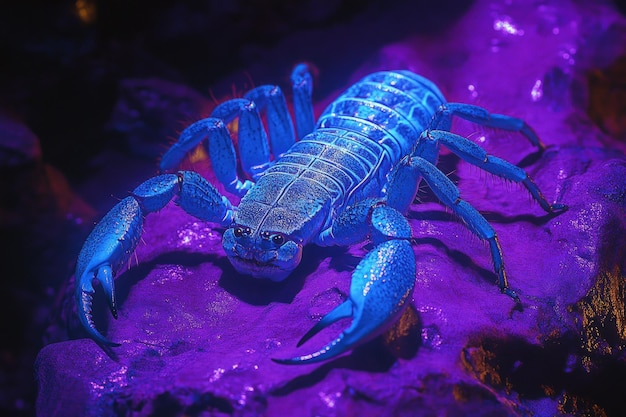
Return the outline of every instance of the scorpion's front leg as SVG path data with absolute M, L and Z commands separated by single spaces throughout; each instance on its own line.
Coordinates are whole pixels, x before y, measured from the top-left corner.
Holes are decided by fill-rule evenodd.
M 336 356 L 380 334 L 397 319 L 408 303 L 414 287 L 416 270 L 414 254 L 410 243 L 411 229 L 406 219 L 396 210 L 377 200 L 367 200 L 346 209 L 333 224 L 331 228 L 322 233 L 318 243 L 325 245 L 337 244 L 346 245 L 362 241 L 369 235 L 375 246 L 359 263 L 352 275 L 349 298 L 321 319 L 299 342 L 299 346 L 327 326 L 343 318 L 353 318 L 351 325 L 334 340 L 322 348 L 310 354 L 288 359 L 274 359 L 277 363 L 288 364 L 299 364 L 320 362 Z
M 95 327 L 92 316 L 92 304 L 94 289 L 92 281 L 97 278 L 103 289 L 112 315 L 117 319 L 117 310 L 113 277 L 120 266 L 127 262 L 134 251 L 141 235 L 144 216 L 164 207 L 174 196 L 178 197 L 176 203 L 188 213 L 200 219 L 225 225 L 231 223 L 233 213 L 231 204 L 225 197 L 221 196 L 215 188 L 197 173 L 184 171 L 174 174 L 165 174 L 149 179 L 137 187 L 130 196 L 120 201 L 96 226 L 87 239 L 79 255 L 75 275 L 76 283 L 75 292 L 79 319 L 89 336 L 101 344 L 113 346 L 119 345 L 106 339 Z

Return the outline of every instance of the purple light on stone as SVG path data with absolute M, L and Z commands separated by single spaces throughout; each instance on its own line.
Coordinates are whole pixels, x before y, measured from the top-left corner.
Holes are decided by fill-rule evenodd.
M 474 98 L 478 97 L 478 93 L 476 88 L 473 84 L 469 84 L 467 88 L 470 93 L 470 97 L 473 98 Z
M 504 17 L 499 19 L 494 20 L 493 29 L 500 32 L 511 35 L 520 36 L 524 35 L 523 29 L 519 29 L 512 22 L 510 17 Z
M 532 101 L 539 101 L 543 95 L 542 85 L 542 81 L 540 80 L 536 80 L 532 88 L 530 93 Z
M 329 409 L 335 408 L 337 401 L 341 398 L 342 394 L 341 392 L 334 392 L 330 393 L 320 392 L 318 394 L 320 398 Z

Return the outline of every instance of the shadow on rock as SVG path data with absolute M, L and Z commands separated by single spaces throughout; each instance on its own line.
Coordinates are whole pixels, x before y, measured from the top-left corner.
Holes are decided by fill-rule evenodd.
M 238 273 L 225 257 L 216 262 L 223 271 L 219 281 L 221 287 L 239 300 L 252 305 L 267 305 L 273 302 L 289 304 L 303 288 L 306 278 L 315 272 L 323 260 L 329 256 L 334 260 L 336 255 L 340 257 L 346 250 L 342 248 L 337 250 L 312 246 L 308 246 L 304 249 L 303 258 L 299 266 L 283 281 L 279 282 L 257 279 Z

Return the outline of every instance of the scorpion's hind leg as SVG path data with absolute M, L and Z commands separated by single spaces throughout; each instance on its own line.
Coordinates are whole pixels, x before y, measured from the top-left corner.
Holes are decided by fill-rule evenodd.
M 349 298 L 321 319 L 299 342 L 299 346 L 324 328 L 342 318 L 352 318 L 352 324 L 330 343 L 313 353 L 289 359 L 273 359 L 280 364 L 300 364 L 320 362 L 336 356 L 380 334 L 397 319 L 408 304 L 415 282 L 415 257 L 410 243 L 411 229 L 405 218 L 394 209 L 374 200 L 367 200 L 346 209 L 333 224 L 331 228 L 322 233 L 318 243 L 325 245 L 338 244 L 342 245 L 363 241 L 369 233 L 375 246 L 358 264 L 352 275 Z
M 294 67 L 291 74 L 291 78 L 293 93 L 294 112 L 298 139 L 302 138 L 313 131 L 315 127 L 315 123 L 312 99 L 313 81 L 309 66 L 303 62 Z
M 295 133 L 293 123 L 288 110 L 286 100 L 279 86 L 264 85 L 253 89 L 246 93 L 244 97 L 256 104 L 260 113 L 265 111 L 271 150 L 275 160 L 286 152 L 295 142 Z M 253 147 L 254 144 L 243 144 L 243 146 Z
M 523 184 L 532 196 L 547 213 L 557 213 L 567 209 L 566 205 L 559 203 L 549 203 L 531 177 L 521 168 L 509 162 L 495 156 L 489 154 L 481 147 L 468 139 L 464 137 L 447 131 L 434 130 L 422 132 L 415 154 L 419 155 L 423 148 L 439 142 L 462 159 L 483 170 L 508 180 Z
M 218 193 L 214 187 L 199 175 L 193 172 L 182 171 L 176 174 L 166 174 L 151 178 L 137 187 L 130 196 L 122 200 L 108 212 L 96 226 L 88 237 L 79 254 L 75 276 L 76 282 L 75 293 L 78 317 L 90 337 L 101 344 L 112 346 L 119 345 L 108 340 L 97 330 L 93 321 L 92 306 L 94 290 L 93 279 L 98 280 L 106 296 L 112 315 L 117 319 L 117 311 L 114 286 L 114 275 L 121 266 L 128 262 L 141 236 L 144 216 L 163 208 L 174 196 L 178 196 L 177 204 L 188 213 L 203 220 L 225 225 L 232 221 L 233 210 L 229 201 Z
M 524 120 L 506 115 L 491 113 L 484 108 L 474 105 L 463 103 L 445 103 L 438 111 L 435 122 L 432 128 L 447 130 L 447 127 L 440 127 L 450 123 L 452 117 L 456 116 L 483 126 L 515 132 L 519 132 L 529 140 L 532 144 L 540 149 L 544 149 L 545 146 L 534 131 Z

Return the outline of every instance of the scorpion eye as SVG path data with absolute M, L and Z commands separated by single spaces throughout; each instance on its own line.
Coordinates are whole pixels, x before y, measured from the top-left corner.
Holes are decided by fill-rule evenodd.
M 272 236 L 272 241 L 275 245 L 279 246 L 283 244 L 285 242 L 285 238 L 281 235 L 275 234 L 277 235 Z
M 265 240 L 271 240 L 273 244 L 277 246 L 281 246 L 285 241 L 285 237 L 279 234 L 271 234 L 270 232 L 266 231 L 261 231 L 260 236 Z
M 250 234 L 251 232 L 250 228 L 246 227 L 235 227 L 233 231 L 235 237 L 239 238 L 245 235 L 246 236 Z

